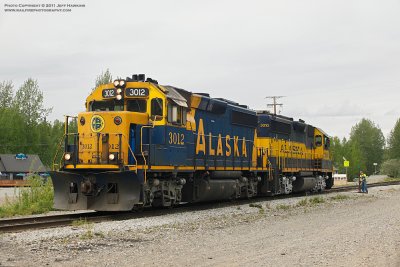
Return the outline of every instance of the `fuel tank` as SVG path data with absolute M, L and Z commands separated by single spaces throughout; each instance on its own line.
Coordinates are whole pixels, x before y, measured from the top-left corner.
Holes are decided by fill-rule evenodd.
M 294 181 L 293 182 L 293 192 L 300 192 L 309 191 L 314 188 L 317 182 L 316 178 L 312 177 L 296 177 L 298 178 Z

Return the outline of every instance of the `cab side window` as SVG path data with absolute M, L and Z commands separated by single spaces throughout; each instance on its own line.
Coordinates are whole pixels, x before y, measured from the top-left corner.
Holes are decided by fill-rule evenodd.
M 160 98 L 153 98 L 151 101 L 151 117 L 152 119 L 161 120 L 163 116 L 163 100 Z
M 321 135 L 317 135 L 316 137 L 315 135 L 315 146 L 318 147 L 322 145 L 322 136 Z
M 169 103 L 168 106 L 168 122 L 179 125 L 186 125 L 186 119 L 187 111 L 184 107 L 177 105 L 173 103 Z
M 330 145 L 330 139 L 328 137 L 324 136 L 324 147 L 327 149 L 329 149 Z

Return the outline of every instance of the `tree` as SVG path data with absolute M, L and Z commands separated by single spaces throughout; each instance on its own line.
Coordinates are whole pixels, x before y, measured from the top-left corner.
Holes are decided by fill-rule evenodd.
M 52 108 L 45 108 L 43 102 L 43 94 L 39 87 L 37 80 L 32 80 L 34 79 L 30 78 L 25 81 L 23 85 L 17 91 L 13 102 L 14 106 L 24 115 L 26 116 L 29 125 L 45 120 L 49 113 L 51 112 Z
M 398 119 L 394 127 L 390 133 L 388 139 L 388 154 L 389 158 L 393 159 L 395 158 L 400 159 L 400 119 Z
M 0 109 L 5 108 L 9 108 L 12 106 L 13 94 L 13 85 L 11 81 L 2 81 L 4 82 L 0 83 Z
M 112 77 L 111 73 L 108 68 L 105 72 L 103 72 L 98 76 L 97 77 L 95 83 L 95 87 L 91 90 L 93 90 L 99 86 L 103 84 L 106 84 L 112 82 Z
M 349 172 L 352 176 L 356 176 L 360 170 L 370 174 L 374 173 L 374 167 L 373 163 L 381 163 L 383 159 L 385 141 L 384 136 L 380 128 L 368 119 L 363 118 L 359 123 L 352 127 L 348 144 L 348 147 L 345 149 L 349 152 L 350 164 Z
M 331 142 L 330 149 L 332 156 L 333 163 L 336 168 L 338 168 L 339 173 L 343 173 L 344 171 L 343 163 L 344 149 L 343 145 L 338 137 L 334 136 L 336 137 L 331 138 Z
M 391 177 L 399 177 L 400 171 L 400 159 L 390 159 L 382 163 L 381 169 L 381 173 L 384 174 L 385 174 Z
M 27 130 L 25 117 L 18 112 L 18 110 L 11 108 L 4 108 L 0 110 L 0 123 L 1 127 L 0 136 L 0 153 L 15 153 L 24 152 L 28 146 L 27 135 L 28 131 Z

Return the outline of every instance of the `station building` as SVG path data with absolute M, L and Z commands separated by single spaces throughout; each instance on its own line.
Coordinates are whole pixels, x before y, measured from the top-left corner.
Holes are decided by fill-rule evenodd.
M 38 155 L 32 154 L 24 154 L 20 153 L 18 154 L 0 154 L 0 186 L 10 186 L 23 185 L 25 180 L 28 175 L 33 173 L 38 174 L 41 176 L 47 176 L 47 168 L 43 164 L 40 159 Z

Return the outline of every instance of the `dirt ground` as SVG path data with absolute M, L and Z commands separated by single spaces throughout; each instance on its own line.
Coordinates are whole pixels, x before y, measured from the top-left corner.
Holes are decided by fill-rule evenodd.
M 400 185 L 391 187 L 371 188 L 369 194 L 341 193 L 337 198 L 333 194 L 314 197 L 299 197 L 286 200 L 261 201 L 253 205 L 246 204 L 230 207 L 223 207 L 208 211 L 199 211 L 185 212 L 152 218 L 134 219 L 121 222 L 108 222 L 96 224 L 0 235 L 0 266 L 145 266 L 154 265 L 177 266 L 400 266 Z

